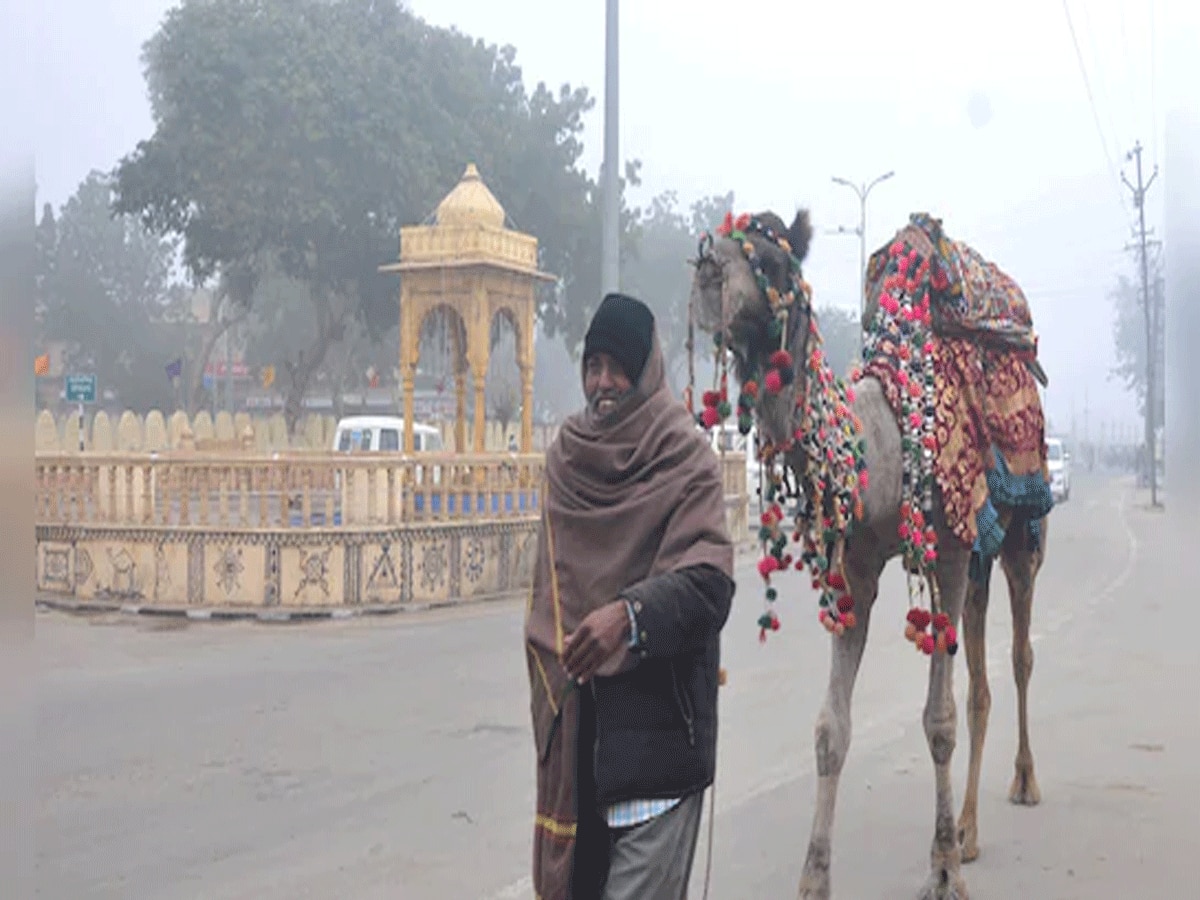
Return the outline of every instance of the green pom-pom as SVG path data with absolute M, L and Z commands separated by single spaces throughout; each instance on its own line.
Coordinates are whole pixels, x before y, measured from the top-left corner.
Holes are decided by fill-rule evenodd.
M 823 555 L 819 555 L 816 559 L 816 565 L 821 572 L 827 571 L 829 566 L 829 562 L 827 557 Z
M 770 629 L 772 625 L 772 621 L 769 613 L 763 613 L 757 621 L 757 625 L 761 628 L 766 629 Z
M 746 435 L 753 427 L 753 420 L 752 416 L 744 414 L 738 418 L 738 425 L 739 431 L 742 435 Z
M 724 401 L 719 403 L 717 408 L 718 414 L 723 419 L 728 417 L 731 413 L 731 406 L 728 401 Z
M 766 599 L 771 602 L 774 602 L 777 598 L 777 590 L 773 587 L 766 589 Z
M 758 533 L 759 542 L 765 542 L 770 540 L 771 536 L 771 532 L 769 528 L 765 526 L 760 526 Z

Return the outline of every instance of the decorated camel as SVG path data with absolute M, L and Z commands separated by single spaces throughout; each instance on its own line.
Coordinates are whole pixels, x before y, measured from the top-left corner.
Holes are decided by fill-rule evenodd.
M 851 738 L 851 699 L 883 568 L 898 555 L 909 575 L 909 608 L 903 628 L 931 668 L 923 724 L 935 769 L 936 809 L 930 876 L 919 896 L 944 900 L 969 896 L 960 865 L 977 857 L 977 786 L 990 704 L 986 670 L 985 624 L 992 562 L 998 557 L 1008 582 L 1013 618 L 1013 660 L 1018 696 L 1019 746 L 1010 800 L 1031 806 L 1040 800 L 1028 738 L 1026 696 L 1033 661 L 1029 633 L 1034 584 L 1047 546 L 1045 520 L 1052 504 L 1046 479 L 1044 421 L 1036 381 L 1043 381 L 1028 307 L 1018 285 L 967 245 L 947 239 L 938 220 L 919 213 L 872 257 L 868 272 L 863 359 L 847 381 L 834 375 L 824 357 L 810 289 L 800 271 L 813 235 L 806 210 L 789 227 L 773 212 L 727 218 L 714 234 L 702 235 L 692 286 L 692 321 L 712 337 L 719 378 L 695 414 L 706 428 L 734 415 L 743 433 L 757 424 L 763 470 L 760 573 L 765 581 L 766 609 L 759 621 L 762 639 L 779 627 L 778 575 L 789 568 L 808 571 L 819 594 L 818 620 L 833 636 L 830 681 L 814 733 L 818 784 L 813 825 L 799 888 L 799 898 L 829 898 L 836 790 Z M 951 681 L 961 616 L 970 682 L 968 712 L 971 754 L 965 802 L 955 825 L 950 766 L 956 742 L 956 708 Z M 739 388 L 732 394 L 725 365 L 731 357 Z

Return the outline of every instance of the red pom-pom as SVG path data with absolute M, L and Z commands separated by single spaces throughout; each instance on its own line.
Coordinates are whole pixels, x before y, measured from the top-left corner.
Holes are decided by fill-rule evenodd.
M 838 572 L 834 572 L 829 575 L 828 581 L 831 588 L 838 591 L 844 591 L 846 588 L 846 583 L 842 574 Z
M 701 421 L 706 428 L 713 428 L 718 422 L 720 417 L 717 408 L 713 406 L 706 406 L 701 415 Z
M 793 359 L 791 355 L 787 350 L 780 349 L 773 352 L 769 360 L 770 366 L 776 368 L 791 368 L 793 365 Z
M 946 640 L 948 645 L 953 646 L 957 644 L 957 632 L 953 625 L 948 625 L 945 631 Z
M 764 385 L 769 394 L 778 394 L 782 389 L 782 378 L 777 370 L 773 369 L 766 374 L 764 381 Z
M 749 225 L 752 217 L 747 213 L 743 213 L 738 216 L 734 222 L 734 226 L 735 230 L 744 231 Z
M 721 224 L 717 229 L 718 234 L 724 236 L 728 236 L 733 229 L 733 225 L 734 225 L 732 212 L 727 212 Z
M 752 398 L 757 398 L 759 389 L 757 383 L 753 380 L 747 380 L 743 386 L 743 392 Z
M 950 619 L 948 615 L 944 613 L 938 613 L 933 618 L 932 623 L 935 630 L 939 631 L 943 631 L 950 626 Z
M 706 407 L 716 407 L 720 401 L 720 394 L 716 391 L 709 390 L 704 392 L 702 395 L 702 404 Z
M 852 610 L 854 605 L 853 598 L 848 595 L 844 595 L 838 599 L 837 604 L 839 612 L 843 613 L 847 613 Z
M 931 634 L 925 634 L 921 639 L 921 650 L 927 655 L 932 655 L 933 652 L 936 646 L 936 640 Z

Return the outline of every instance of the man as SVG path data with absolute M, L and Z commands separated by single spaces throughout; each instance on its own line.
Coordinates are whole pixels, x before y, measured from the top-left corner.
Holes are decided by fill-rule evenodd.
M 537 766 L 537 803 L 533 867 L 535 895 L 543 900 L 684 900 L 697 842 L 704 790 L 713 782 L 716 759 L 719 640 L 733 597 L 733 547 L 725 522 L 723 486 L 718 459 L 668 387 L 653 315 L 643 303 L 626 295 L 606 295 L 585 336 L 582 365 L 586 408 L 566 421 L 546 455 L 546 484 L 534 582 L 525 628 Z

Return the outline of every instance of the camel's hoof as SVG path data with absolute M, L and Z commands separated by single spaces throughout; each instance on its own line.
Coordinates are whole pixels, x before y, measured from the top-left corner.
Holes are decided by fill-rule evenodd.
M 965 881 L 958 872 L 943 869 L 933 873 L 919 895 L 919 900 L 969 900 L 969 893 Z
M 830 880 L 828 872 L 814 874 L 806 872 L 802 877 L 798 893 L 798 900 L 830 900 Z
M 977 828 L 973 825 L 960 825 L 958 832 L 958 837 L 962 862 L 967 863 L 975 861 L 979 855 L 979 849 L 977 839 Z
M 1012 804 L 1027 806 L 1037 806 L 1041 801 L 1041 795 L 1036 779 L 1032 770 L 1024 771 L 1018 770 L 1009 791 L 1009 799 Z

